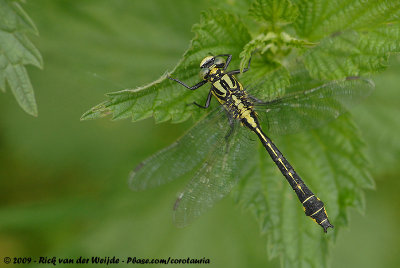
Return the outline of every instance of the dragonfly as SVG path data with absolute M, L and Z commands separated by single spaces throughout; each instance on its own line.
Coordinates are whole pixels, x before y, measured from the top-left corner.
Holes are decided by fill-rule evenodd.
M 249 156 L 253 153 L 250 144 L 252 140 L 249 134 L 254 133 L 295 193 L 303 207 L 305 214 L 323 228 L 324 232 L 334 227 L 330 221 L 323 201 L 313 193 L 293 167 L 263 130 L 259 118 L 266 119 L 267 123 L 265 128 L 267 133 L 282 135 L 300 130 L 319 127 L 346 112 L 354 102 L 369 95 L 373 87 L 372 81 L 359 77 L 348 77 L 342 81 L 331 81 L 306 90 L 298 91 L 267 101 L 260 100 L 248 93 L 236 77 L 242 71 L 238 70 L 226 71 L 233 57 L 229 53 L 215 56 L 207 56 L 200 62 L 200 82 L 191 87 L 180 80 L 167 76 L 172 80 L 191 90 L 195 90 L 208 83 L 211 85 L 205 104 L 192 103 L 202 109 L 208 109 L 214 96 L 221 106 L 208 113 L 184 135 L 174 143 L 139 164 L 130 174 L 129 183 L 132 189 L 138 191 L 155 187 L 187 175 L 191 176 L 191 180 L 179 195 L 173 207 L 175 225 L 182 227 L 186 226 L 227 195 L 242 178 L 247 167 L 251 169 Z M 250 70 L 251 57 L 246 67 L 242 72 Z

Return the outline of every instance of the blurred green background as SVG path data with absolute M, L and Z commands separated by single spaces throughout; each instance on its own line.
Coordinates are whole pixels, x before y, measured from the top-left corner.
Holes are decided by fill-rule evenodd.
M 166 123 L 155 125 L 153 119 L 132 124 L 127 120 L 114 122 L 107 119 L 79 122 L 81 114 L 104 99 L 104 93 L 143 85 L 156 79 L 176 64 L 192 39 L 191 26 L 198 21 L 201 11 L 212 6 L 210 1 L 94 1 L 66 1 L 36 0 L 26 2 L 23 7 L 33 20 L 40 32 L 40 37 L 30 36 L 44 58 L 44 70 L 28 67 L 39 109 L 39 118 L 33 118 L 22 111 L 9 91 L 0 96 L 0 256 L 44 256 L 75 257 L 106 256 L 150 258 L 210 258 L 212 267 L 278 267 L 279 259 L 269 260 L 266 254 L 266 238 L 259 235 L 258 225 L 250 213 L 242 211 L 227 198 L 189 227 L 178 230 L 172 223 L 171 211 L 176 194 L 184 183 L 179 181 L 153 190 L 139 193 L 130 191 L 127 185 L 127 175 L 141 160 L 171 143 L 189 127 L 192 122 L 176 125 Z M 336 245 L 332 251 L 333 267 L 399 267 L 400 235 L 398 225 L 400 218 L 399 172 L 397 168 L 400 164 L 400 74 L 400 59 L 392 56 L 388 70 L 374 77 L 377 87 L 371 97 L 353 111 L 367 145 L 373 175 L 376 182 L 376 191 L 366 191 L 367 208 L 364 215 L 352 210 L 350 227 L 339 233 Z

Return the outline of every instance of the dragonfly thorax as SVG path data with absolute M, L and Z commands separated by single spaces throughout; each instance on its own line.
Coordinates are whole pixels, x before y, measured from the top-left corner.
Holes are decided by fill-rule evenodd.
M 212 81 L 212 93 L 217 99 L 225 108 L 232 118 L 239 120 L 248 127 L 253 128 L 258 127 L 258 122 L 256 114 L 253 109 L 254 109 L 253 101 L 249 97 L 247 93 L 243 88 L 240 82 L 236 79 L 234 75 L 227 73 L 220 73 L 218 72 L 215 76 L 219 78 L 215 81 Z

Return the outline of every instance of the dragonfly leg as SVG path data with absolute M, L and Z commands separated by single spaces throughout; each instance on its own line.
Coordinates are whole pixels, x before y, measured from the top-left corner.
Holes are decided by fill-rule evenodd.
M 210 105 L 211 100 L 212 96 L 212 90 L 210 90 L 205 104 L 204 106 L 199 104 L 195 102 L 192 103 L 194 104 L 200 108 L 205 109 L 209 107 Z
M 250 68 L 251 60 L 254 53 L 254 51 L 253 51 L 248 63 L 246 68 L 244 68 L 242 73 L 243 73 L 247 72 Z M 228 74 L 237 74 L 241 73 L 239 68 L 238 70 L 234 70 L 227 73 Z
M 179 83 L 185 87 L 191 90 L 195 90 L 200 87 L 206 83 L 207 83 L 207 80 L 204 80 L 191 87 L 187 85 L 183 82 L 177 79 L 173 78 L 169 76 L 166 77 L 169 79 L 175 81 Z

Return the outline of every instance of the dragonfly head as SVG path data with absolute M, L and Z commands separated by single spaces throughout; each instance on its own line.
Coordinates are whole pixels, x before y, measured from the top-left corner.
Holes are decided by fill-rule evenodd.
M 210 74 L 212 71 L 214 72 L 218 69 L 224 68 L 225 66 L 225 60 L 223 57 L 217 56 L 207 56 L 201 61 L 200 66 L 201 69 L 199 74 L 201 79 L 206 80 L 208 79 Z

